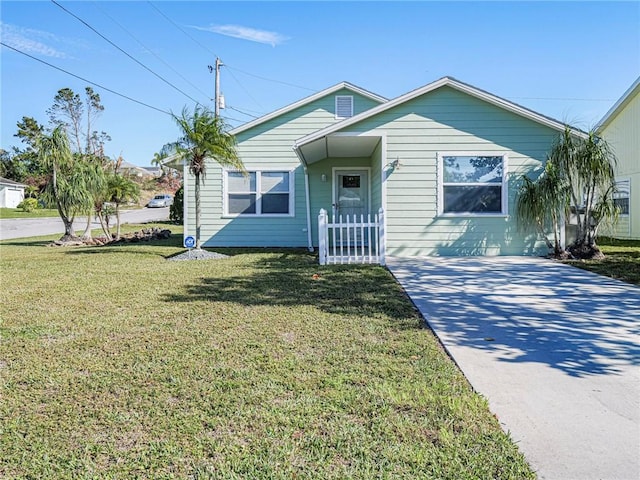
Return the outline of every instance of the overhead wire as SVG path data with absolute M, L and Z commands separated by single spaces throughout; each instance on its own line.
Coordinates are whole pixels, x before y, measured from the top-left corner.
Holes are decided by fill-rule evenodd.
M 5 43 L 0 41 L 0 45 L 1 45 L 36 61 L 44 64 L 59 71 L 88 83 L 94 86 L 121 97 L 138 104 L 162 113 L 172 116 L 172 113 L 157 107 L 148 104 L 121 93 L 85 78 L 68 71 L 31 55 Z
M 209 99 L 210 95 L 202 90 L 183 75 L 170 64 L 149 48 L 144 44 L 134 35 L 125 27 L 103 9 L 99 6 L 99 2 L 93 1 L 94 6 L 103 14 L 107 17 L 122 29 L 126 33 L 149 53 L 156 58 L 177 75 L 205 97 L 205 98 Z
M 145 65 L 109 39 L 85 21 L 75 14 L 61 5 L 55 0 L 49 0 L 54 4 L 70 15 L 75 18 L 97 34 L 98 35 L 121 52 L 165 83 L 197 104 L 201 103 L 180 89 Z
M 264 108 L 248 91 L 233 74 L 232 70 L 256 78 L 263 80 L 309 91 L 314 92 L 318 90 L 279 80 L 273 79 L 263 76 L 251 73 L 225 64 L 232 77 L 256 104 L 260 106 L 260 108 Z M 147 3 L 176 28 L 207 52 L 217 57 L 218 55 L 209 48 L 200 42 L 174 21 L 151 2 L 152 1 L 147 0 Z
M 261 118 L 257 116 L 246 112 L 244 111 L 229 105 L 227 105 L 226 108 L 230 109 L 247 116 L 254 118 Z

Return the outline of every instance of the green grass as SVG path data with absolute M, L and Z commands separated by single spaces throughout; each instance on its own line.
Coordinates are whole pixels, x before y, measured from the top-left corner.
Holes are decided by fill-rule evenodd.
M 12 208 L 6 208 L 2 207 L 4 208 L 0 208 L 0 219 L 28 218 L 36 218 L 53 217 L 57 217 L 58 213 L 56 209 L 37 209 L 31 212 L 25 212 L 20 209 Z
M 0 348 L 0 419 L 0 478 L 80 478 L 369 479 L 522 479 L 535 477 L 518 450 L 489 411 L 485 399 L 474 393 L 388 272 L 383 267 L 319 267 L 314 255 L 297 251 L 225 251 L 233 256 L 217 261 L 171 262 L 165 259 L 181 251 L 181 236 L 164 241 L 97 248 L 47 248 L 45 238 L 0 242 L 2 326 Z
M 605 255 L 604 260 L 566 261 L 565 263 L 603 275 L 637 285 L 640 285 L 640 240 L 624 240 L 608 238 L 598 238 L 597 244 Z

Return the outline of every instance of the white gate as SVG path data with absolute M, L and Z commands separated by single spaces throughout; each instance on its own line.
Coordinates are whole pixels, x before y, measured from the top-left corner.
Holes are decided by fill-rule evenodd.
M 372 219 L 371 214 L 358 216 L 356 215 L 334 216 L 330 219 L 325 209 L 321 209 L 318 219 L 319 251 L 319 260 L 321 265 L 332 264 L 351 264 L 356 263 L 385 265 L 385 246 L 384 213 L 381 207 Z

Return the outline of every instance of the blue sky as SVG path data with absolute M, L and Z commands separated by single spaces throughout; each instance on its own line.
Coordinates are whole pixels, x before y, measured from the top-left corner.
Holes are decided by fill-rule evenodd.
M 163 111 L 179 113 L 185 105 L 193 109 L 194 100 L 212 108 L 214 78 L 208 69 L 218 55 L 225 64 L 221 71 L 221 88 L 228 108 L 221 112 L 233 127 L 271 111 L 344 80 L 391 99 L 447 75 L 586 130 L 593 126 L 640 74 L 640 2 L 180 2 L 158 1 L 121 2 L 63 1 L 59 3 L 155 73 L 149 72 L 52 2 L 1 1 L 2 41 L 32 56 Z M 16 122 L 27 115 L 47 124 L 46 112 L 59 88 L 68 87 L 81 94 L 87 83 L 9 49 L 1 47 L 1 148 L 17 145 Z M 124 99 L 94 86 L 106 109 L 95 126 L 112 136 L 105 153 L 139 165 L 149 165 L 154 153 L 166 143 L 177 139 L 179 132 L 169 115 Z

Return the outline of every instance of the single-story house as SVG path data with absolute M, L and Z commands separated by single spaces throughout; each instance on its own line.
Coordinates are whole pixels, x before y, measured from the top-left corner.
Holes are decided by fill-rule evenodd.
M 0 177 L 0 207 L 7 208 L 15 208 L 24 200 L 24 195 L 25 185 L 2 177 Z
M 546 155 L 565 124 L 448 76 L 391 100 L 348 83 L 340 83 L 232 130 L 249 176 L 223 168 L 210 160 L 202 191 L 201 239 L 204 247 L 306 247 L 313 250 L 321 246 L 320 259 L 331 248 L 340 261 L 351 261 L 353 247 L 366 257 L 370 246 L 394 256 L 530 255 L 545 253 L 547 248 L 534 233 L 519 231 L 514 214 L 516 194 L 523 174 L 535 177 L 543 170 Z M 194 176 L 185 174 L 185 235 L 195 235 Z
M 598 134 L 607 140 L 612 147 L 617 158 L 616 173 L 617 192 L 615 194 L 615 201 L 620 208 L 620 215 L 616 224 L 603 232 L 618 238 L 640 239 L 640 76 L 604 116 L 597 125 L 596 130 Z

